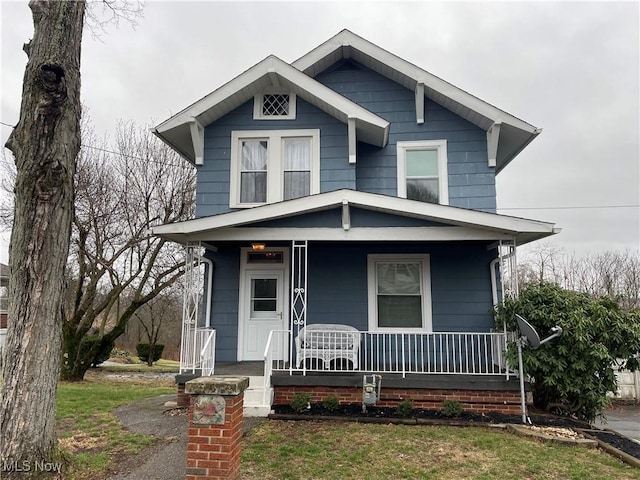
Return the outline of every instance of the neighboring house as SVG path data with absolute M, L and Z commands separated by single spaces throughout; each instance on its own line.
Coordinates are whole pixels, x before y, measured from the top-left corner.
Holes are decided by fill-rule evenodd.
M 295 391 L 315 392 L 314 400 L 333 393 L 343 401 L 361 402 L 363 373 L 382 374 L 382 403 L 392 405 L 408 395 L 416 406 L 440 407 L 444 398 L 459 398 L 469 410 L 519 411 L 518 383 L 505 368 L 501 354 L 507 332 L 493 333 L 492 306 L 513 289 L 499 280 L 513 277 L 516 246 L 558 233 L 551 223 L 496 214 L 496 176 L 541 132 L 538 128 L 485 102 L 345 29 L 290 65 L 272 55 L 156 127 L 155 134 L 197 167 L 196 219 L 153 228 L 154 234 L 186 245 L 189 263 L 183 339 L 182 373 L 210 373 L 214 362 L 265 361 L 265 409 L 270 406 L 272 393 L 276 403 L 287 403 Z
M 0 263 L 0 365 L 2 362 L 2 354 L 4 349 L 7 324 L 8 300 L 8 291 L 9 269 L 7 265 Z

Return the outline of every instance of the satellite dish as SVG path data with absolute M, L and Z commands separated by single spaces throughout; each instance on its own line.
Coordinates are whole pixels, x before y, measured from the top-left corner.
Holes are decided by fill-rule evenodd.
M 524 318 L 517 314 L 515 315 L 521 335 L 525 338 L 529 346 L 533 349 L 537 349 L 541 343 L 540 338 L 537 332 L 532 325 L 527 322 Z
M 521 335 L 521 336 L 517 343 L 519 370 L 521 397 L 522 422 L 526 425 L 527 421 L 525 396 L 524 381 L 524 375 L 522 353 L 522 348 L 527 345 L 533 349 L 537 349 L 543 344 L 554 338 L 561 336 L 563 332 L 562 328 L 558 326 L 551 327 L 552 334 L 541 341 L 536 329 L 521 316 L 517 314 L 515 315 Z
M 561 336 L 563 332 L 562 328 L 558 326 L 551 327 L 552 335 L 541 341 L 536 329 L 530 324 L 520 315 L 516 314 L 515 316 L 522 336 L 526 341 L 528 345 L 533 349 L 537 349 L 543 344 L 554 338 Z

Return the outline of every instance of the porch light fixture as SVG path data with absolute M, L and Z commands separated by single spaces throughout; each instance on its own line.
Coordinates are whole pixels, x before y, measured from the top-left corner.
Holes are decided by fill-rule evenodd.
M 252 243 L 251 246 L 253 251 L 264 251 L 266 246 L 265 245 L 264 243 Z

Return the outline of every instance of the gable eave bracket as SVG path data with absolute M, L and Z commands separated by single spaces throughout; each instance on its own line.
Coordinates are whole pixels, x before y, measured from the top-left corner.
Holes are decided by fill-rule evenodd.
M 342 227 L 344 231 L 348 231 L 350 228 L 350 213 L 349 202 L 347 199 L 343 199 L 342 204 Z
M 490 167 L 496 167 L 497 161 L 498 146 L 501 126 L 501 122 L 495 122 L 487 131 L 487 143 L 488 165 Z
M 422 82 L 416 82 L 415 95 L 416 119 L 417 124 L 424 124 L 425 119 L 424 118 L 424 108 L 425 104 L 424 83 Z
M 347 120 L 348 128 L 348 146 L 349 164 L 356 164 L 356 147 L 357 143 L 356 138 L 356 117 L 349 115 Z
M 192 117 L 189 123 L 191 137 L 193 145 L 194 153 L 195 165 L 203 165 L 204 151 L 204 128 L 200 122 L 194 117 Z

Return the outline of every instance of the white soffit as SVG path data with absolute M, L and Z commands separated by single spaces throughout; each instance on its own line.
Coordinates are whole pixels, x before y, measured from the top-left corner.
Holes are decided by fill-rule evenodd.
M 340 60 L 349 58 L 414 91 L 417 83 L 423 83 L 425 96 L 482 129 L 486 131 L 495 123 L 503 123 L 513 128 L 501 131 L 501 144 L 498 149 L 496 173 L 503 168 L 542 131 L 538 128 L 482 100 L 370 42 L 347 30 L 344 30 L 291 64 L 295 67 L 313 78 Z
M 275 79 L 279 86 L 290 89 L 299 97 L 346 124 L 349 117 L 355 119 L 357 137 L 360 141 L 384 148 L 388 140 L 389 123 L 385 120 L 325 86 L 276 57 L 271 55 L 232 80 L 157 126 L 153 131 L 159 137 L 192 163 L 198 155 L 194 150 L 190 127 L 194 118 L 205 127 L 246 102 L 265 89 L 273 86 Z
M 558 232 L 551 223 L 441 205 L 420 202 L 401 198 L 350 190 L 339 190 L 277 203 L 176 223 L 159 226 L 152 229 L 153 234 L 177 241 L 182 237 L 186 242 L 191 237 L 197 235 L 201 238 L 203 233 L 287 217 L 342 207 L 347 202 L 349 206 L 447 224 L 453 226 L 485 230 L 520 237 L 522 243 L 552 235 Z

